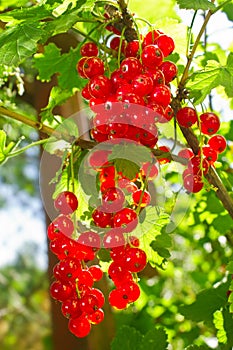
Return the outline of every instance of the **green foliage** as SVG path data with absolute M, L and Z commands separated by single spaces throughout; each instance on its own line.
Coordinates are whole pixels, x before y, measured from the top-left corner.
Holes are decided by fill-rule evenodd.
M 125 350 L 130 350 L 136 348 L 139 350 L 142 350 L 146 348 L 149 350 L 157 349 L 155 350 L 166 350 L 168 345 L 166 332 L 161 328 L 154 328 L 150 330 L 144 335 L 139 332 L 135 328 L 127 326 L 122 326 L 117 333 L 113 341 L 111 346 L 111 350 L 116 350 L 120 349 Z
M 180 307 L 180 312 L 187 318 L 197 322 L 201 321 L 208 322 L 212 322 L 214 312 L 222 307 L 226 306 L 226 293 L 228 289 L 229 285 L 228 283 L 224 283 L 219 285 L 219 286 L 215 288 L 211 288 L 204 290 L 197 294 L 196 301 L 190 305 L 185 305 Z
M 29 22 L 21 24 L 15 27 L 12 27 L 1 33 L 0 40 L 0 44 L 1 48 L 0 57 L 1 63 L 6 65 L 11 66 L 11 65 L 16 66 L 23 62 L 27 58 L 36 52 L 37 48 L 37 42 L 43 37 L 43 33 L 42 26 L 35 22 Z
M 59 73 L 58 80 L 58 84 L 63 89 L 59 92 L 63 91 L 66 92 L 66 90 L 70 91 L 74 88 L 79 89 L 84 86 L 83 80 L 78 75 L 76 69 L 77 62 L 80 57 L 79 50 L 79 45 L 75 50 L 71 49 L 69 53 L 61 54 L 61 49 L 57 48 L 57 46 L 53 43 L 51 43 L 45 47 L 44 53 L 39 53 L 34 56 L 35 67 L 37 68 L 39 73 L 38 78 L 42 81 L 50 81 L 52 76 L 56 73 Z
M 6 147 L 6 141 L 7 137 L 6 133 L 2 130 L 0 130 L 0 164 L 4 163 L 8 156 L 10 152 L 11 152 L 15 145 L 14 142 L 10 142 Z
M 209 95 L 212 90 L 217 87 L 223 86 L 228 97 L 233 97 L 233 53 L 230 53 L 227 59 L 226 65 L 222 66 L 220 63 L 215 60 L 211 60 L 207 61 L 207 64 L 203 70 L 194 72 L 190 77 L 187 86 L 187 88 L 191 90 L 191 97 L 194 97 L 194 103 L 197 105 L 203 102 L 207 95 Z
M 195 0 L 197 1 L 189 0 L 177 0 L 177 2 L 180 8 L 183 9 L 204 10 L 215 10 L 216 7 L 215 6 L 211 1 L 205 0 Z

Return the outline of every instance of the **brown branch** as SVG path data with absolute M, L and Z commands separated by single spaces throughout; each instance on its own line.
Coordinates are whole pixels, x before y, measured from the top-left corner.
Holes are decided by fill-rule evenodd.
M 9 110 L 4 107 L 0 106 L 0 114 L 2 115 L 21 122 L 24 124 L 29 126 L 35 129 L 41 133 L 49 136 L 53 136 L 58 139 L 62 139 L 62 138 L 70 140 L 71 138 L 69 135 L 61 133 L 46 125 L 38 121 L 33 120 L 25 116 L 11 110 Z

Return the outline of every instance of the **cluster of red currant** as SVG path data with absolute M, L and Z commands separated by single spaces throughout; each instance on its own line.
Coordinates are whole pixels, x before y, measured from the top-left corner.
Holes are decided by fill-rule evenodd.
M 119 67 L 115 70 L 107 77 L 108 70 L 105 68 L 104 61 L 98 56 L 98 49 L 96 45 L 92 43 L 87 43 L 82 46 L 81 51 L 82 56 L 77 65 L 77 70 L 80 76 L 88 81 L 82 92 L 82 96 L 89 101 L 89 105 L 91 109 L 95 114 L 92 120 L 92 125 L 91 136 L 98 142 L 121 138 L 128 139 L 146 146 L 152 148 L 157 144 L 158 136 L 157 122 L 164 123 L 172 119 L 174 113 L 170 105 L 171 99 L 171 92 L 168 84 L 177 76 L 177 67 L 173 62 L 164 60 L 174 49 L 174 42 L 172 38 L 158 30 L 152 30 L 144 38 L 141 43 L 137 40 L 127 43 L 116 36 L 110 41 L 110 47 L 115 50 L 121 50 L 123 56 Z M 145 108 L 137 108 L 138 105 Z
M 136 211 L 130 208 L 122 208 L 126 198 L 122 189 L 115 187 L 108 187 L 102 197 L 102 207 L 94 210 L 92 214 L 94 225 L 100 228 L 110 228 L 104 235 L 102 241 L 100 234 L 94 231 L 86 231 L 78 234 L 75 225 L 75 213 L 78 207 L 78 201 L 76 196 L 73 192 L 67 191 L 61 192 L 55 200 L 54 205 L 60 214 L 51 223 L 48 228 L 48 237 L 50 241 L 50 250 L 58 257 L 59 261 L 54 267 L 53 274 L 56 280 L 51 284 L 50 291 L 52 297 L 62 303 L 61 309 L 64 316 L 69 319 L 68 329 L 78 337 L 83 337 L 89 334 L 92 324 L 99 324 L 104 318 L 103 306 L 105 301 L 103 293 L 98 289 L 93 287 L 94 282 L 99 281 L 104 274 L 98 265 L 91 265 L 92 260 L 97 259 L 96 255 L 101 246 L 109 250 L 112 260 L 108 272 L 109 276 L 116 287 L 109 293 L 109 302 L 111 306 L 120 309 L 126 308 L 131 303 L 139 298 L 140 290 L 137 284 L 137 273 L 146 267 L 147 259 L 145 252 L 139 248 L 139 239 L 133 236 L 125 238 L 124 234 L 132 231 L 138 225 L 138 217 Z M 145 207 L 147 203 L 139 198 L 137 194 L 135 206 Z M 135 194 L 138 187 L 133 183 L 128 181 Z M 105 181 L 110 184 L 114 180 L 109 178 Z M 98 158 L 92 157 L 96 164 Z
M 186 150 L 182 150 L 179 154 L 181 157 L 188 158 L 188 164 L 186 168 L 183 173 L 183 183 L 185 188 L 190 192 L 194 193 L 198 192 L 202 189 L 204 185 L 203 180 L 203 175 L 207 174 L 210 165 L 214 165 L 218 158 L 218 154 L 224 152 L 227 146 L 226 139 L 221 135 L 215 134 L 219 130 L 220 126 L 220 122 L 219 118 L 215 113 L 211 112 L 202 113 L 199 117 L 194 108 L 186 106 L 178 110 L 176 117 L 177 121 L 180 126 L 188 128 L 193 126 L 197 124 L 203 136 L 205 136 L 207 141 L 199 150 L 198 154 L 196 156 L 190 149 Z
M 103 307 L 105 300 L 103 293 L 98 289 L 93 287 L 94 283 L 102 278 L 103 273 L 98 265 L 87 266 L 86 262 L 93 260 L 100 246 L 100 239 L 99 235 L 93 232 L 85 232 L 80 234 L 77 240 L 73 240 L 74 228 L 73 221 L 70 216 L 75 212 L 78 207 L 78 200 L 74 193 L 69 191 L 64 191 L 58 195 L 54 203 L 55 207 L 60 213 L 56 219 L 52 221 L 48 228 L 48 237 L 50 240 L 50 248 L 53 253 L 57 255 L 59 262 L 54 266 L 53 273 L 55 280 L 51 285 L 50 289 L 50 293 L 52 297 L 62 303 L 61 310 L 64 316 L 69 319 L 68 327 L 71 332 L 78 337 L 84 337 L 89 334 L 92 324 L 98 324 L 103 320 L 104 316 Z

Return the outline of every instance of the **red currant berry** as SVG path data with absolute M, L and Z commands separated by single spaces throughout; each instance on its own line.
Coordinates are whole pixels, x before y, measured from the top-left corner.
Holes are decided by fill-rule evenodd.
M 177 75 L 178 71 L 176 64 L 170 61 L 165 61 L 161 64 L 160 68 L 164 75 L 166 84 L 168 84 L 173 80 L 174 80 Z
M 169 88 L 165 85 L 157 85 L 159 86 L 155 86 L 150 95 L 150 101 L 158 104 L 164 106 L 162 107 L 166 107 L 170 104 L 171 100 L 171 92 Z
M 211 112 L 207 112 L 200 115 L 200 124 L 201 132 L 204 134 L 208 135 L 212 135 L 216 133 L 219 130 L 220 126 L 220 122 L 219 117 L 215 114 Z
M 162 63 L 164 56 L 162 52 L 158 46 L 156 45 L 147 45 L 142 51 L 141 57 L 143 65 L 149 68 L 154 68 L 160 66 Z
M 80 317 L 82 313 L 81 309 L 80 311 L 80 306 L 79 299 L 75 298 L 76 299 L 68 299 L 63 302 L 61 308 L 62 314 L 67 318 L 73 318 Z
M 53 226 L 54 226 L 57 233 L 58 233 L 58 231 L 64 235 L 68 237 L 71 237 L 73 233 L 74 229 L 74 227 L 73 223 L 70 219 L 70 218 L 62 214 L 61 213 L 53 222 Z
M 224 152 L 227 146 L 227 143 L 225 137 L 221 135 L 213 135 L 208 141 L 209 146 L 214 150 L 219 153 L 220 153 Z
M 161 157 L 161 156 L 158 158 L 158 162 L 161 164 L 165 164 L 170 162 L 171 161 L 169 157 Z M 170 148 L 166 146 L 161 146 L 160 145 L 159 150 L 165 152 L 163 153 L 168 153 L 170 152 Z
M 166 57 L 172 53 L 175 47 L 174 41 L 173 40 L 170 36 L 163 34 L 164 35 L 160 35 L 156 41 L 156 43 L 162 52 L 164 56 L 165 57 Z
M 51 284 L 50 289 L 50 294 L 54 299 L 62 302 L 68 299 L 71 295 L 73 291 L 71 287 L 68 285 L 67 285 L 60 281 L 55 281 Z
M 92 324 L 98 324 L 102 322 L 104 318 L 104 313 L 102 309 L 99 309 L 97 310 L 93 313 L 89 315 L 87 315 L 87 317 L 88 321 Z
M 118 309 L 125 309 L 127 307 L 128 303 L 128 297 L 123 294 L 120 290 L 116 289 L 115 289 L 111 291 L 109 295 L 109 304 L 113 307 L 117 308 Z
M 98 56 L 98 48 L 96 44 L 91 42 L 86 42 L 88 43 L 83 44 L 80 49 L 80 52 L 82 56 L 86 56 L 90 57 L 94 56 Z
M 187 148 L 183 149 L 178 152 L 178 156 L 182 158 L 191 159 L 194 155 L 193 151 L 191 150 L 192 149 Z
M 104 63 L 100 58 L 96 57 L 88 57 L 84 60 L 83 65 L 82 67 L 81 65 L 81 70 L 83 75 L 80 75 L 83 77 L 89 79 L 93 78 L 94 76 L 103 75 L 104 71 Z
M 105 212 L 103 207 L 101 206 L 100 206 L 94 210 L 92 214 L 92 217 L 95 225 L 101 227 L 101 228 L 112 227 L 112 213 L 106 212 Z
M 194 193 L 200 192 L 204 185 L 202 179 L 202 177 L 198 175 L 188 174 L 184 177 L 183 182 L 184 188 L 189 192 Z
M 125 197 L 124 193 L 121 189 L 114 187 L 112 188 L 108 188 L 102 195 L 102 205 L 104 209 L 104 211 L 109 212 L 111 213 L 116 212 L 123 208 L 124 200 L 125 202 Z
M 203 154 L 209 163 L 209 164 L 213 165 L 216 161 L 218 157 L 218 153 L 208 145 L 204 146 L 203 145 L 202 150 Z
M 80 272 L 81 268 L 81 264 L 79 261 L 79 260 L 72 258 L 67 258 L 62 260 L 54 266 L 53 271 L 54 277 L 59 280 L 65 283 L 75 280 L 75 279 Z
M 125 232 L 129 232 L 133 231 L 136 227 L 138 223 L 138 219 L 137 214 L 133 209 L 129 208 L 123 208 L 123 209 L 119 211 L 115 214 L 113 219 L 114 225 L 114 227 L 118 227 L 122 229 Z
M 144 96 L 148 94 L 152 91 L 153 87 L 153 82 L 152 78 L 148 75 L 144 74 L 140 74 L 133 79 L 132 84 L 134 93 L 140 96 Z
M 93 278 L 94 282 L 97 281 L 101 280 L 103 276 L 103 272 L 100 267 L 101 266 L 95 265 L 93 265 L 89 267 L 89 271 L 91 274 Z
M 156 42 L 156 41 L 160 35 L 160 32 L 157 30 L 153 30 L 149 32 L 148 32 L 145 37 L 142 44 L 143 47 L 153 44 L 157 43 Z
M 139 189 L 132 194 L 132 198 L 134 202 L 134 204 L 141 207 L 141 208 L 145 207 L 149 205 L 151 200 L 151 197 L 149 192 L 145 190 L 145 192 Z
M 196 113 L 195 109 L 194 109 L 190 107 L 182 107 L 184 108 L 179 109 L 176 116 L 177 121 L 179 124 L 179 125 L 187 128 L 192 126 L 193 125 L 198 121 L 197 113 Z
M 107 249 L 113 248 L 114 247 L 123 246 L 125 243 L 125 239 L 123 234 L 121 230 L 116 228 L 113 228 L 104 235 L 103 240 L 103 246 Z
M 109 96 L 111 92 L 111 82 L 106 76 L 102 75 L 99 75 L 92 78 L 89 83 L 89 91 L 93 98 L 105 98 Z
M 133 40 L 135 41 L 128 42 L 128 43 L 125 49 L 125 56 L 128 57 L 138 57 L 139 45 L 139 41 L 137 40 Z
M 140 62 L 137 58 L 133 57 L 130 57 L 126 58 L 121 62 L 120 69 L 123 75 L 124 79 L 125 79 L 129 80 L 134 78 L 136 75 L 140 74 L 142 70 L 142 66 Z
M 149 180 L 155 179 L 158 175 L 158 167 L 154 164 L 150 162 L 147 162 L 142 165 L 141 170 L 142 176 L 144 176 Z
M 54 205 L 57 210 L 62 214 L 67 215 L 73 213 L 78 207 L 78 201 L 76 196 L 73 192 L 67 191 L 63 191 L 57 196 L 54 202 Z
M 138 248 L 131 248 L 127 249 L 124 259 L 128 270 L 131 272 L 138 272 L 144 269 L 147 263 L 147 258 L 146 254 L 142 249 Z
M 84 315 L 81 316 L 77 318 L 70 318 L 68 325 L 69 331 L 77 337 L 80 338 L 86 337 L 90 332 L 91 330 L 91 325 L 89 321 Z

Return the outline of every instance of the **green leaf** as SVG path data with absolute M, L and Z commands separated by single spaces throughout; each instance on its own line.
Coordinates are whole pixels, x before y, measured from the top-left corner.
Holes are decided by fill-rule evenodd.
M 4 21 L 4 22 L 8 22 L 15 23 L 14 19 L 18 21 L 26 21 L 30 20 L 37 21 L 44 19 L 53 18 L 52 14 L 51 7 L 46 5 L 40 5 L 36 6 L 23 8 L 18 8 L 14 10 L 5 12 L 0 14 L 0 19 Z
M 124 174 L 122 175 L 130 179 L 134 179 L 139 171 L 140 167 L 138 165 L 131 161 L 126 159 L 118 158 L 113 161 L 115 167 L 117 171 L 118 172 Z
M 197 322 L 201 321 L 208 322 L 213 322 L 213 313 L 226 305 L 226 293 L 228 289 L 228 283 L 224 283 L 215 288 L 206 289 L 197 294 L 196 301 L 189 305 L 185 305 L 181 306 L 179 310 L 185 317 L 189 319 Z
M 208 346 L 204 345 L 199 346 L 197 345 L 191 345 L 186 348 L 184 349 L 187 350 L 206 350 L 210 349 Z
M 73 92 L 71 91 L 63 90 L 59 87 L 57 86 L 55 86 L 51 88 L 48 104 L 45 108 L 43 108 L 41 113 L 40 114 L 42 118 L 42 122 L 44 122 L 46 119 L 48 122 L 52 122 L 54 118 L 53 114 L 52 112 L 55 107 L 63 104 L 69 98 L 73 95 Z
M 16 145 L 12 142 L 10 142 L 6 147 L 6 141 L 7 137 L 6 133 L 2 130 L 0 130 L 0 164 L 3 164 L 6 160 L 8 155 L 14 147 Z
M 170 248 L 172 244 L 172 241 L 170 235 L 165 233 L 163 233 L 155 238 L 157 239 L 156 240 L 152 241 L 150 245 L 154 251 L 157 251 L 160 256 L 165 258 L 169 258 L 170 257 L 170 253 L 168 249 L 166 248 Z
M 202 70 L 196 72 L 191 75 L 189 79 L 187 84 L 187 88 L 191 90 L 190 93 L 190 98 L 194 97 L 195 104 L 199 104 L 204 101 L 205 97 L 215 88 L 219 86 L 223 86 L 228 97 L 233 97 L 233 53 L 230 53 L 227 59 L 226 65 L 222 66 L 220 63 L 215 60 L 208 60 L 206 67 Z
M 191 98 L 193 90 L 200 92 L 197 96 L 199 97 L 195 99 L 195 103 L 198 104 L 204 101 L 205 97 L 210 93 L 213 88 L 217 87 L 220 83 L 220 74 L 222 69 L 220 65 L 217 61 L 211 60 L 213 61 L 208 61 L 208 62 L 207 66 L 203 70 L 193 73 L 190 77 L 187 84 L 187 88 L 191 90 Z
M 59 73 L 58 82 L 59 86 L 63 89 L 71 90 L 74 88 L 81 89 L 85 84 L 85 80 L 79 77 L 78 73 L 77 75 L 76 65 L 79 59 L 79 48 L 73 49 L 71 48 L 69 52 L 61 55 L 60 49 L 53 43 L 51 43 L 45 47 L 44 53 L 39 53 L 34 56 L 34 66 L 38 69 L 39 73 L 38 78 L 42 81 L 50 81 L 52 76 L 56 73 Z
M 200 10 L 198 9 L 205 10 L 215 10 L 216 6 L 211 2 L 207 0 L 177 0 L 177 2 L 180 8 L 183 9 L 187 9 Z
M 219 342 L 225 344 L 227 343 L 227 336 L 224 327 L 224 321 L 222 312 L 219 310 L 217 310 L 214 314 L 213 316 L 214 320 L 213 320 L 215 327 L 217 330 L 217 337 Z
M 226 13 L 228 20 L 233 21 L 233 3 L 229 3 L 224 6 L 222 11 Z
M 57 35 L 58 34 L 67 32 L 77 21 L 78 19 L 78 15 L 80 11 L 79 9 L 74 11 L 69 11 L 66 13 L 64 13 L 60 16 L 49 22 L 45 24 L 44 30 L 49 33 L 50 33 L 51 36 Z
M 154 329 L 149 330 L 144 337 L 142 344 L 142 349 L 153 350 L 166 350 L 168 345 L 167 336 L 167 335 L 163 328 L 157 328 L 159 329 L 154 328 Z
M 229 273 L 232 274 L 233 274 L 233 261 L 230 261 L 227 266 L 227 268 L 226 268 Z
M 0 58 L 1 64 L 17 66 L 25 59 L 35 53 L 37 49 L 37 42 L 44 36 L 43 31 L 40 24 L 36 22 L 27 22 L 11 28 L 4 30 L 0 35 L 0 48 L 1 46 L 0 54 Z
M 151 242 L 155 240 L 156 237 L 159 237 L 163 229 L 170 221 L 170 216 L 158 207 L 148 206 L 140 213 L 139 220 L 139 224 L 136 229 L 131 233 L 140 238 L 141 243 L 141 247 L 146 253 L 148 262 L 153 266 L 158 266 L 162 269 L 165 261 L 163 255 L 160 256 L 158 251 L 153 249 L 151 246 Z M 161 251 L 162 253 L 162 248 Z
M 134 349 L 141 350 L 147 349 L 148 350 L 166 350 L 168 345 L 166 332 L 161 328 L 154 328 L 150 330 L 144 335 L 134 328 L 125 325 L 120 328 L 115 337 L 111 345 L 111 350 L 130 350 Z
M 116 335 L 111 344 L 111 350 L 119 350 L 119 349 L 123 350 L 142 349 L 141 344 L 143 340 L 143 336 L 139 331 L 132 327 L 127 326 L 125 325 L 120 328 L 116 334 Z
M 109 155 L 109 160 L 113 160 L 117 158 L 125 159 L 135 163 L 140 166 L 142 162 L 146 162 L 151 160 L 151 150 L 146 147 L 132 143 L 130 143 L 124 142 L 126 143 L 116 145 L 113 147 L 111 155 Z

